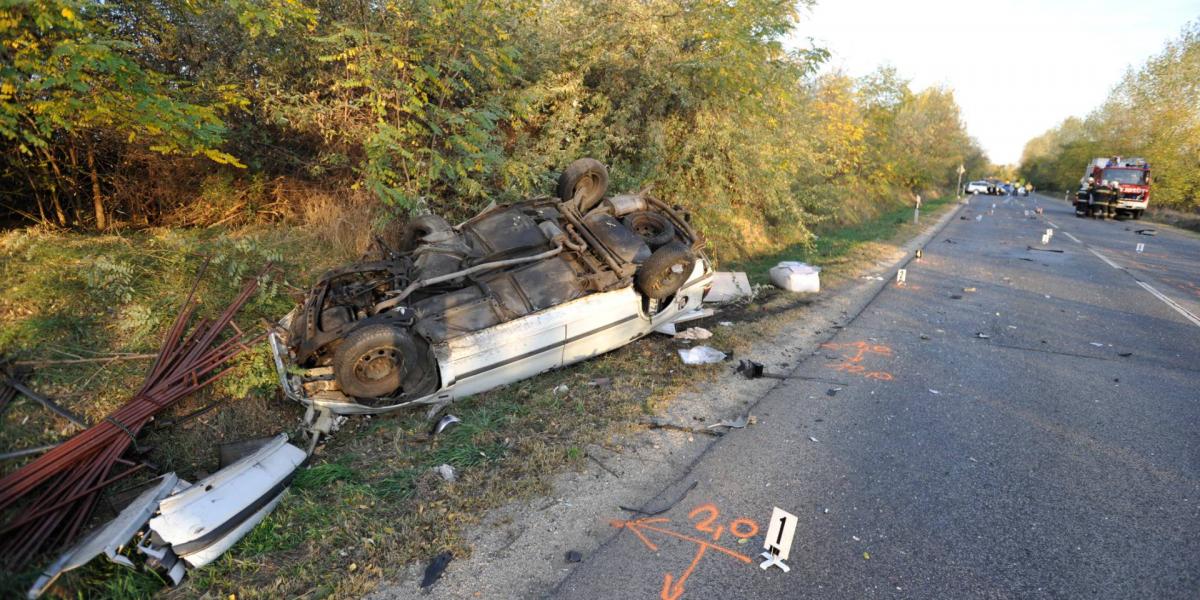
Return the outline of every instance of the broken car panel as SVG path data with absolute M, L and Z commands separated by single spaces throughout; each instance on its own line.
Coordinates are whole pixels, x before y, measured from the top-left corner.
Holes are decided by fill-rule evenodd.
M 38 598 L 62 573 L 83 565 L 103 552 L 112 561 L 134 569 L 134 562 L 117 552 L 138 536 L 137 550 L 147 557 L 146 566 L 159 570 L 176 585 L 182 581 L 187 567 L 200 568 L 213 561 L 243 537 L 269 514 L 280 501 L 296 471 L 307 459 L 305 451 L 287 442 L 287 434 L 279 434 L 251 453 L 193 485 L 181 480 L 173 473 L 165 474 L 159 483 L 145 491 L 113 520 L 103 525 L 78 544 L 68 550 L 47 568 L 27 593 L 29 598 Z
M 308 419 L 314 430 L 328 432 L 328 414 L 370 414 L 429 404 L 436 410 L 452 401 L 615 349 L 699 309 L 713 270 L 701 251 L 702 241 L 683 212 L 643 193 L 604 198 L 608 178 L 604 165 L 590 158 L 573 162 L 559 179 L 559 198 L 543 198 L 491 207 L 455 228 L 433 214 L 414 218 L 393 247 L 380 243 L 381 260 L 359 262 L 327 273 L 272 334 L 271 343 L 285 394 L 311 407 Z

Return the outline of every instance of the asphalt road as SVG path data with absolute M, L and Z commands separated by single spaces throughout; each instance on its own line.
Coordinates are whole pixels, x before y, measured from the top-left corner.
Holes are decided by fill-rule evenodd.
M 1200 238 L 1140 222 L 1076 219 L 1065 202 L 1037 198 L 977 198 L 925 247 L 923 259 L 907 264 L 907 286 L 889 285 L 793 373 L 836 383 L 790 378 L 752 407 L 757 424 L 724 437 L 646 508 L 661 507 L 687 493 L 672 509 L 637 523 L 613 521 L 614 537 L 574 569 L 552 594 L 564 598 L 1199 598 L 1200 586 L 1200 320 Z M 787 573 L 758 568 L 766 524 L 774 505 L 799 517 Z M 1040 244 L 1046 228 L 1056 229 L 1049 245 Z M 1157 228 L 1154 237 L 1136 233 L 1135 229 Z M 1038 205 L 1044 216 L 1025 216 Z M 614 511 L 614 520 L 637 516 Z

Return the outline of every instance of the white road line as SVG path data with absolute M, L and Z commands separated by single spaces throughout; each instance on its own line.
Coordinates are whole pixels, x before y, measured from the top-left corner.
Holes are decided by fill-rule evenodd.
M 1067 236 L 1068 238 L 1077 243 L 1082 244 L 1082 242 L 1077 238 L 1070 233 L 1063 230 L 1063 234 Z
M 1095 250 L 1091 248 L 1086 248 L 1093 254 L 1098 257 L 1111 267 L 1115 269 L 1121 270 L 1123 268 Z
M 1140 286 L 1148 291 L 1158 298 L 1170 307 L 1181 314 L 1193 324 L 1200 327 L 1200 317 L 1198 317 L 1183 307 L 1148 284 L 1141 281 L 1135 280 Z
M 1053 228 L 1058 229 L 1059 229 L 1059 226 L 1053 222 L 1048 220 L 1047 219 L 1047 223 L 1051 225 Z

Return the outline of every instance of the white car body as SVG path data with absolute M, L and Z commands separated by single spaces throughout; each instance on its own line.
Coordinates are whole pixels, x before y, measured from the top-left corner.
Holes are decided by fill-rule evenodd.
M 968 183 L 964 191 L 969 194 L 987 194 L 989 189 L 987 181 L 973 181 Z
M 381 414 L 409 407 L 425 405 L 443 406 L 460 399 L 611 351 L 644 336 L 666 324 L 685 320 L 700 310 L 706 287 L 713 281 L 713 270 L 705 257 L 697 258 L 690 277 L 669 302 L 652 314 L 646 314 L 644 299 L 631 285 L 611 291 L 595 293 L 491 327 L 463 335 L 432 346 L 441 382 L 437 391 L 423 397 L 383 406 L 369 406 L 355 402 L 336 390 L 305 394 L 298 375 L 289 373 L 285 365 L 286 345 L 278 332 L 271 333 L 271 345 L 285 395 L 314 409 L 340 414 Z M 290 314 L 281 325 L 285 331 Z

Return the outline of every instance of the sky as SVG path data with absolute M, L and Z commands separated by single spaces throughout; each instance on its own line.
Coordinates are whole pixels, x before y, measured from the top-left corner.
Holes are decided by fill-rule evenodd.
M 1138 67 L 1148 58 L 1160 52 L 1168 40 L 1177 38 L 1186 22 L 1200 19 L 1200 0 L 905 0 L 817 0 L 818 4 L 803 11 L 801 22 L 789 45 L 807 46 L 809 39 L 833 53 L 826 69 L 839 69 L 853 76 L 863 75 L 884 64 L 892 65 L 915 91 L 932 85 L 953 89 L 970 134 L 978 140 L 994 163 L 1017 164 L 1025 143 L 1071 115 L 1083 116 L 1102 103 L 1128 67 Z

